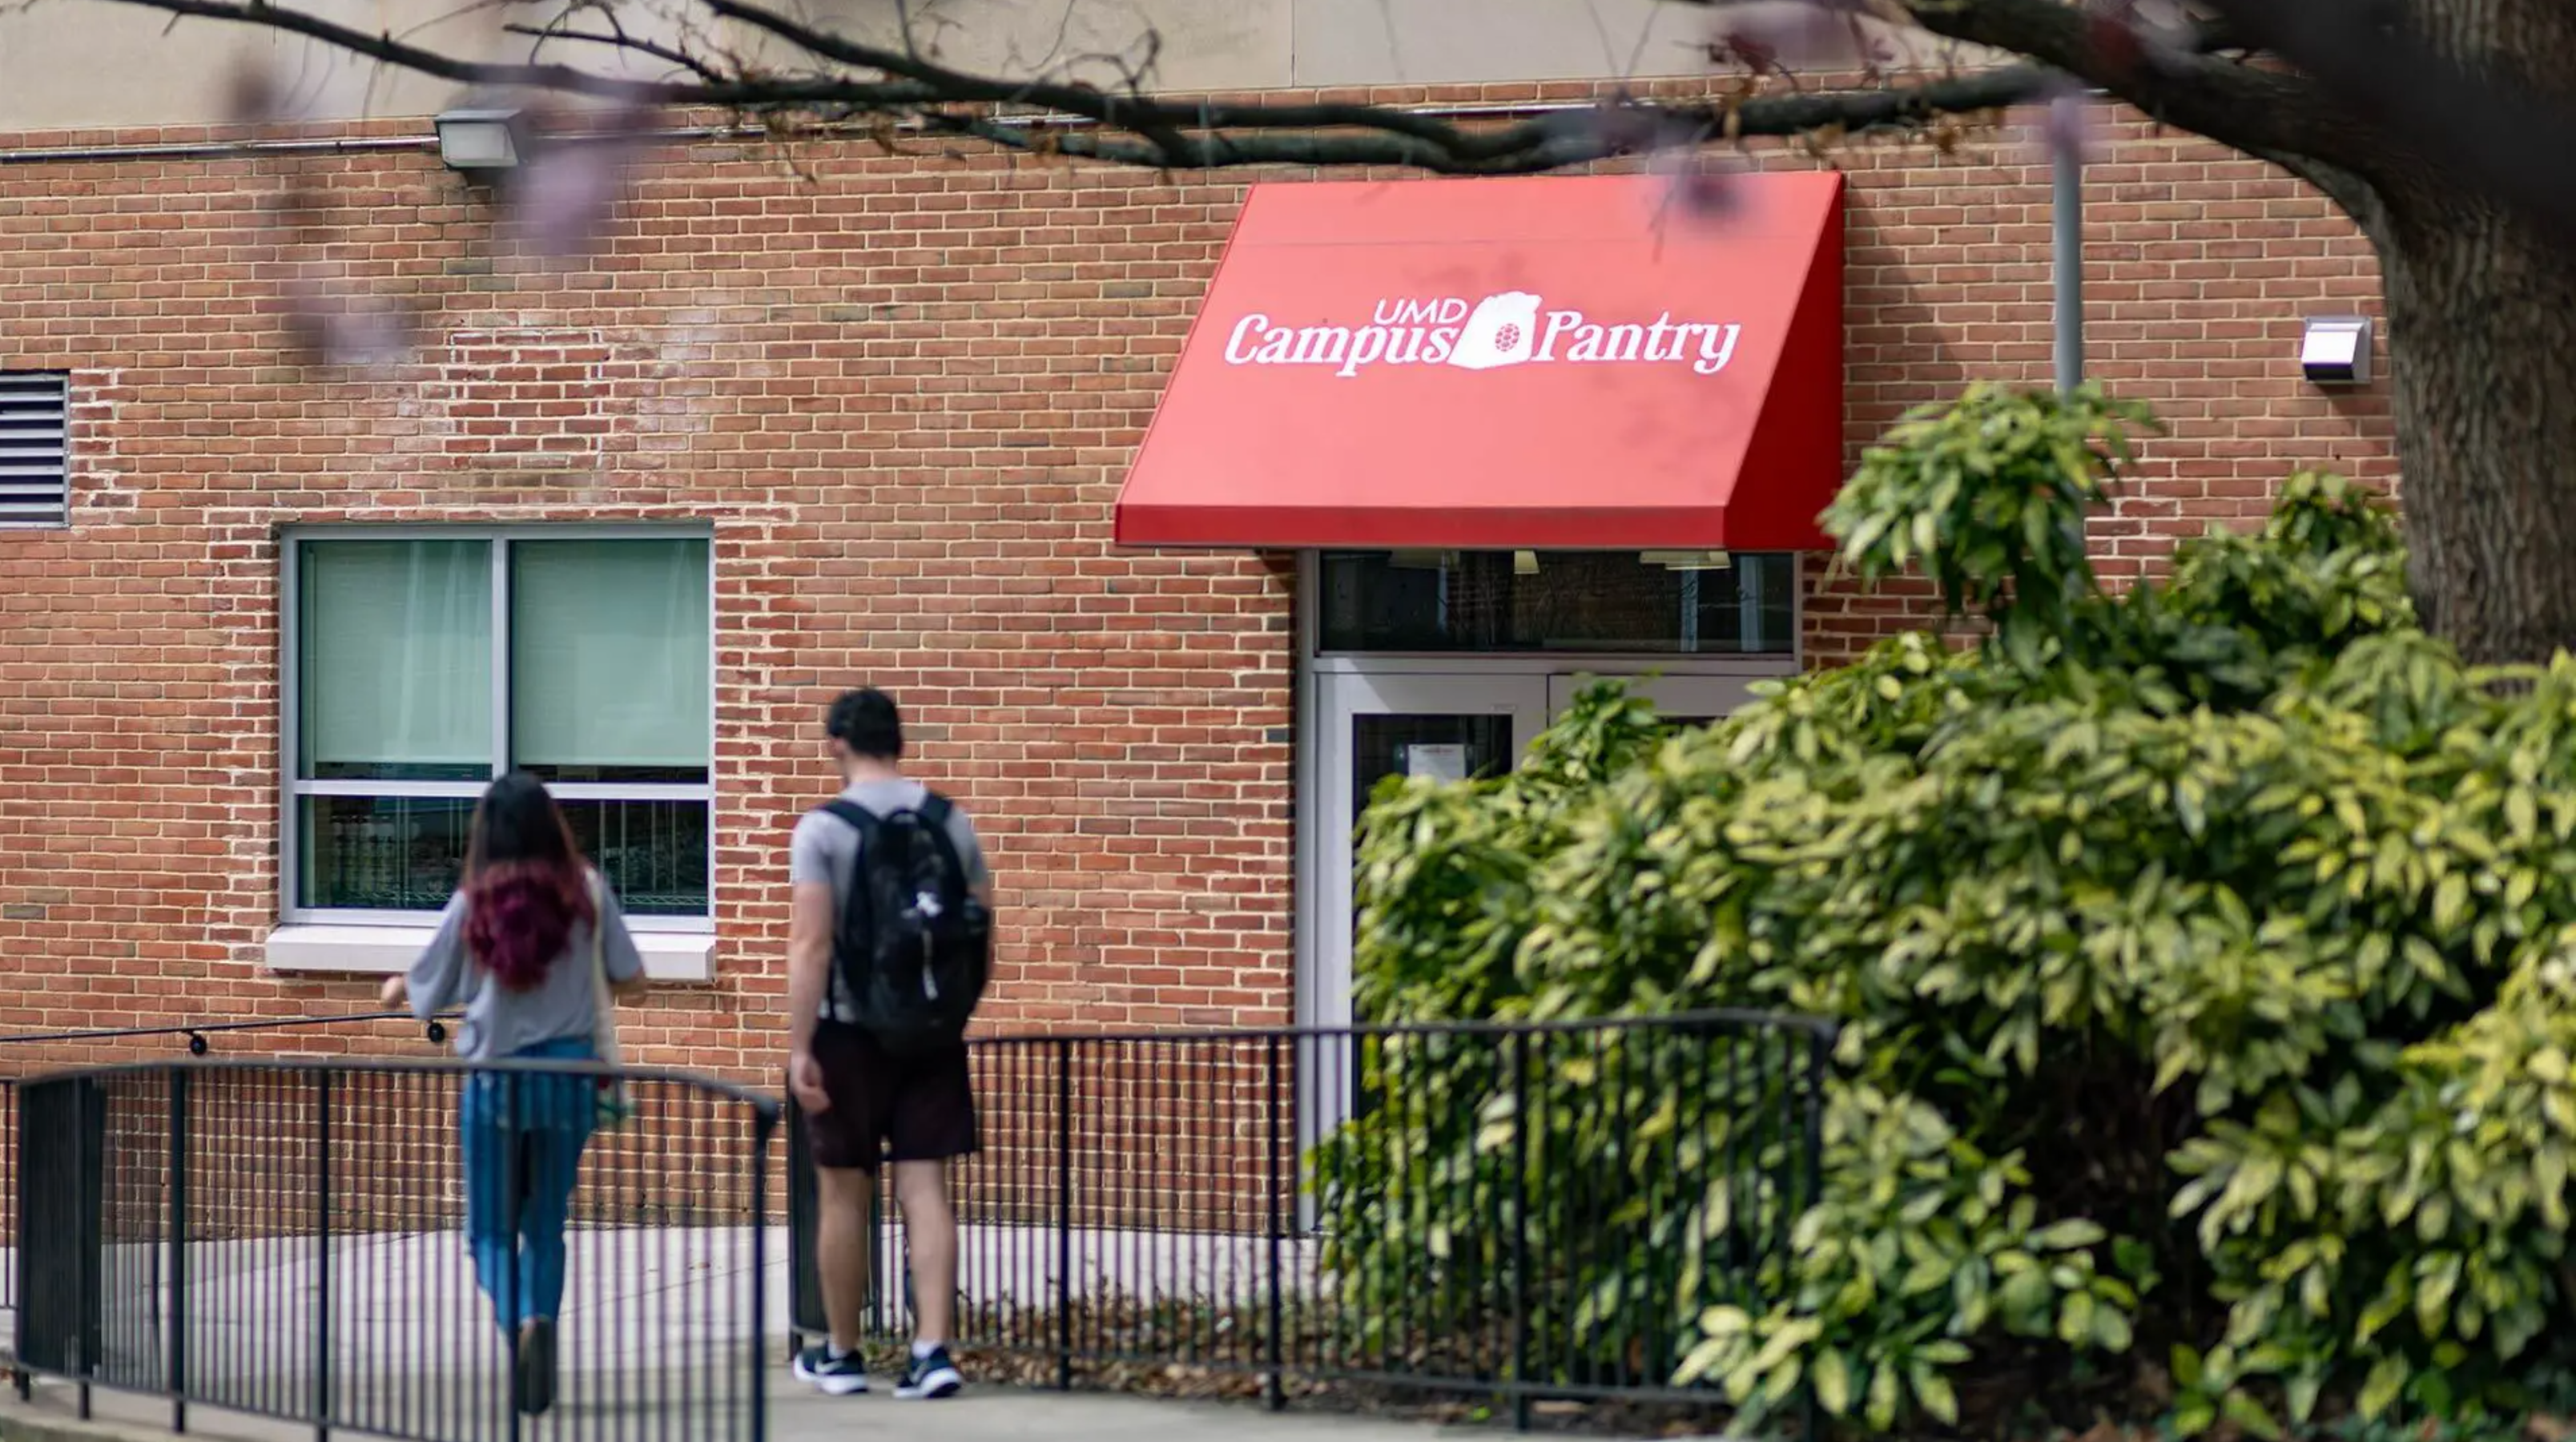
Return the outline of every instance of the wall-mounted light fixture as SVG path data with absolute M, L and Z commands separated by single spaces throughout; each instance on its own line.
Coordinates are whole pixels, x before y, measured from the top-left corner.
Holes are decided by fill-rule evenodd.
M 514 108 L 458 108 L 439 113 L 434 122 L 442 161 L 450 168 L 467 173 L 486 173 L 512 170 L 521 164 L 524 136 L 521 128 L 522 112 Z
M 2313 316 L 2305 322 L 2299 359 L 2305 379 L 2317 385 L 2351 386 L 2369 383 L 2373 322 L 2366 316 Z

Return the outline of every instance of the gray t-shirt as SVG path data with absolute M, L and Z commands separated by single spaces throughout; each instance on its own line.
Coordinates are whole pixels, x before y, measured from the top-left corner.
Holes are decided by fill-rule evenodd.
M 466 1014 L 455 1045 L 459 1056 L 474 1060 L 506 1058 L 537 1044 L 558 1039 L 591 1037 L 596 1024 L 594 983 L 591 978 L 593 927 L 576 921 L 563 954 L 551 963 L 536 986 L 520 993 L 493 985 L 488 971 L 473 962 L 463 936 L 468 900 L 461 889 L 449 902 L 436 935 L 409 971 L 409 992 L 414 1013 L 425 1022 L 438 1012 L 463 1003 Z M 630 981 L 643 974 L 643 962 L 612 888 L 601 878 L 596 883 L 600 904 L 600 960 L 612 982 Z
M 836 918 L 854 880 L 861 843 L 860 832 L 841 819 L 817 808 L 801 818 L 791 837 L 790 884 L 828 881 L 833 889 Z M 841 797 L 880 817 L 903 809 L 918 809 L 928 797 L 928 788 L 920 782 L 899 778 L 865 780 L 847 786 Z M 945 826 L 969 886 L 988 885 L 992 877 L 975 831 L 964 810 L 952 803 Z M 835 973 L 829 980 L 822 1015 L 846 1023 L 856 1022 L 855 1013 Z

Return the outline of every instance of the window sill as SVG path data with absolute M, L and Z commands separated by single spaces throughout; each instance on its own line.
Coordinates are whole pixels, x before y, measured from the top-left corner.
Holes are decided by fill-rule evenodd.
M 265 965 L 270 972 L 297 975 L 385 975 L 407 971 L 436 933 L 432 927 L 293 924 L 276 927 L 265 940 Z M 705 934 L 636 932 L 634 936 L 648 979 L 661 982 L 702 983 L 713 981 L 714 936 Z

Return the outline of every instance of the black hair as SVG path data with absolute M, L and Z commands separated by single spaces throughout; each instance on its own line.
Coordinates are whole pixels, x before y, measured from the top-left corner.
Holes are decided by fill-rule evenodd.
M 464 879 L 467 904 L 465 943 L 507 991 L 524 991 L 536 985 L 566 948 L 574 923 L 598 921 L 588 893 L 587 869 L 570 826 L 543 783 L 526 771 L 514 771 L 492 782 L 473 814 Z
M 565 819 L 544 784 L 530 772 L 515 769 L 492 782 L 476 808 L 471 827 L 466 868 L 469 874 L 497 865 L 519 862 L 574 869 L 580 864 L 578 847 Z
M 890 696 L 870 686 L 843 692 L 830 706 L 826 721 L 827 735 L 839 740 L 856 756 L 889 761 L 898 759 L 903 753 L 902 729 L 898 709 Z

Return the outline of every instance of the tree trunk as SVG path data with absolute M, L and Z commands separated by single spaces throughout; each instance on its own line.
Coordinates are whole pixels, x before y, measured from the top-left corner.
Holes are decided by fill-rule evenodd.
M 2412 589 L 2423 624 L 2474 662 L 2542 662 L 2561 648 L 2576 652 L 2576 251 L 2519 220 L 2455 194 L 2416 203 L 2366 207 L 2363 219 L 2382 264 Z
M 2460 169 L 2402 146 L 2372 156 L 2374 176 L 2354 213 L 2378 249 L 2390 326 L 2394 405 L 2413 593 L 2422 623 L 2474 662 L 2544 662 L 2561 649 L 2576 651 L 2576 247 L 2532 212 L 2481 194 Z M 2442 60 L 2508 94 L 2553 95 L 2576 68 L 2576 9 L 2559 0 L 2414 0 L 2404 14 Z M 2511 147 L 2514 138 L 2472 129 L 2452 143 Z

